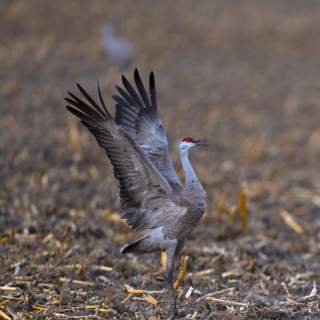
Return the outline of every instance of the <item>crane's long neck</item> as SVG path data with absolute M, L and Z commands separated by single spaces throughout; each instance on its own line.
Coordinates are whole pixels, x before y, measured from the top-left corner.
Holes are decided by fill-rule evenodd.
M 183 168 L 185 175 L 185 182 L 186 184 L 192 182 L 198 182 L 199 180 L 196 174 L 193 169 L 189 160 L 189 150 L 182 150 L 184 151 L 180 151 L 180 156 Z

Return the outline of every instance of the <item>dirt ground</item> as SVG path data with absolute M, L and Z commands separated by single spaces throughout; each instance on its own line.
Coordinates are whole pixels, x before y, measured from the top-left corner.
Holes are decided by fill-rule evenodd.
M 167 319 L 166 298 L 161 291 L 166 286 L 158 254 L 141 256 L 121 255 L 118 249 L 134 236 L 119 216 L 117 189 L 110 164 L 91 136 L 66 112 L 64 98 L 68 90 L 75 92 L 75 82 L 79 82 L 92 93 L 96 93 L 97 78 L 100 80 L 106 102 L 113 109 L 111 97 L 124 72 L 130 79 L 136 65 L 146 78 L 152 69 L 156 74 L 160 112 L 171 142 L 173 159 L 180 175 L 181 171 L 175 143 L 180 137 L 191 136 L 208 139 L 211 147 L 192 153 L 192 161 L 207 191 L 208 211 L 186 246 L 183 254 L 191 257 L 184 283 L 178 290 L 178 307 L 181 319 L 319 319 L 320 253 L 320 125 L 320 3 L 316 1 L 230 1 L 85 1 L 2 0 L 0 7 L 0 319 Z M 125 70 L 115 65 L 103 49 L 101 43 L 101 27 L 112 22 L 120 35 L 130 41 L 134 47 L 133 64 Z M 249 229 L 245 231 L 236 215 L 240 190 L 246 195 L 249 212 Z M 128 294 L 125 285 L 148 291 L 144 294 Z

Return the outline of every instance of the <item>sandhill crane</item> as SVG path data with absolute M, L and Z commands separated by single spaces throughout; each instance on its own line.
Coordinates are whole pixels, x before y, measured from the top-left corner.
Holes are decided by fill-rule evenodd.
M 124 76 L 122 76 L 123 88 L 116 86 L 119 94 L 112 96 L 116 103 L 116 112 L 114 120 L 105 105 L 98 83 L 99 105 L 78 83 L 77 86 L 83 96 L 83 100 L 68 91 L 70 97 L 66 98 L 68 104 L 67 109 L 81 120 L 97 140 L 98 145 L 105 150 L 113 166 L 115 176 L 118 181 L 119 187 L 122 216 L 133 229 L 144 230 L 144 235 L 136 240 L 127 244 L 121 249 L 122 253 L 132 252 L 137 253 L 143 253 L 157 251 L 165 251 L 167 255 L 166 273 L 170 300 L 170 309 L 172 313 L 176 313 L 176 297 L 174 292 L 173 275 L 180 253 L 186 239 L 199 221 L 205 210 L 205 192 L 188 159 L 189 150 L 197 146 L 207 145 L 205 140 L 198 140 L 188 137 L 182 139 L 179 145 L 179 150 L 186 183 L 182 185 L 177 175 L 169 154 L 167 137 L 158 113 L 154 75 L 151 71 L 149 79 L 149 92 L 147 92 L 136 68 L 134 74 L 136 90 Z
M 124 68 L 129 67 L 132 62 L 133 58 L 133 46 L 127 39 L 117 36 L 114 31 L 115 28 L 113 24 L 108 24 L 104 26 L 103 25 L 101 34 L 102 46 L 106 53 L 119 67 Z

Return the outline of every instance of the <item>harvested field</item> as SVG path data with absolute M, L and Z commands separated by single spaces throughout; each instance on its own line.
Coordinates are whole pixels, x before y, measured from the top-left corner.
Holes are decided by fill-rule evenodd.
M 3 0 L 0 6 L 0 251 L 0 319 L 167 319 L 166 297 L 163 291 L 165 280 L 158 253 L 141 256 L 119 254 L 119 248 L 135 236 L 120 218 L 117 189 L 110 164 L 91 136 L 66 110 L 64 99 L 67 91 L 76 91 L 74 84 L 78 82 L 95 95 L 98 78 L 108 106 L 112 109 L 111 95 L 115 93 L 114 84 L 119 84 L 122 72 L 131 79 L 136 65 L 146 80 L 150 70 L 155 71 L 160 112 L 171 142 L 173 159 L 178 172 L 182 174 L 175 143 L 183 136 L 208 138 L 211 147 L 192 153 L 192 162 L 207 191 L 208 211 L 185 248 L 182 256 L 190 256 L 185 278 L 177 290 L 180 319 L 320 319 L 320 110 L 320 3 L 311 0 L 261 1 L 146 1 L 77 1 Z M 112 22 L 120 35 L 132 43 L 134 49 L 133 64 L 126 69 L 118 68 L 104 51 L 101 44 L 101 28 Z

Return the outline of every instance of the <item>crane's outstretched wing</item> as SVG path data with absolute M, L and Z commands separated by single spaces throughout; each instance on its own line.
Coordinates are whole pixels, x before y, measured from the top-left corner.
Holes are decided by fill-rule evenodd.
M 136 141 L 146 153 L 150 159 L 168 181 L 172 188 L 181 188 L 181 183 L 176 173 L 169 153 L 167 137 L 165 131 L 158 113 L 157 107 L 155 81 L 153 73 L 150 74 L 149 83 L 149 93 L 147 93 L 137 69 L 135 69 L 134 76 L 137 92 L 126 78 L 122 75 L 123 88 L 116 86 L 121 96 L 116 95 L 112 96 L 116 103 L 116 111 L 115 122 L 123 128 L 130 136 L 134 136 Z
M 99 146 L 103 148 L 107 154 L 113 166 L 115 176 L 119 183 L 121 205 L 123 212 L 123 216 L 134 229 L 149 229 L 172 224 L 178 218 L 186 212 L 186 208 L 178 205 L 170 199 L 172 188 L 140 147 L 124 130 L 115 123 L 107 109 L 98 86 L 100 105 L 98 105 L 86 91 L 77 83 L 78 88 L 85 99 L 83 101 L 75 95 L 69 92 L 70 97 L 65 99 L 69 104 L 66 108 L 81 120 L 81 121 L 95 137 Z

